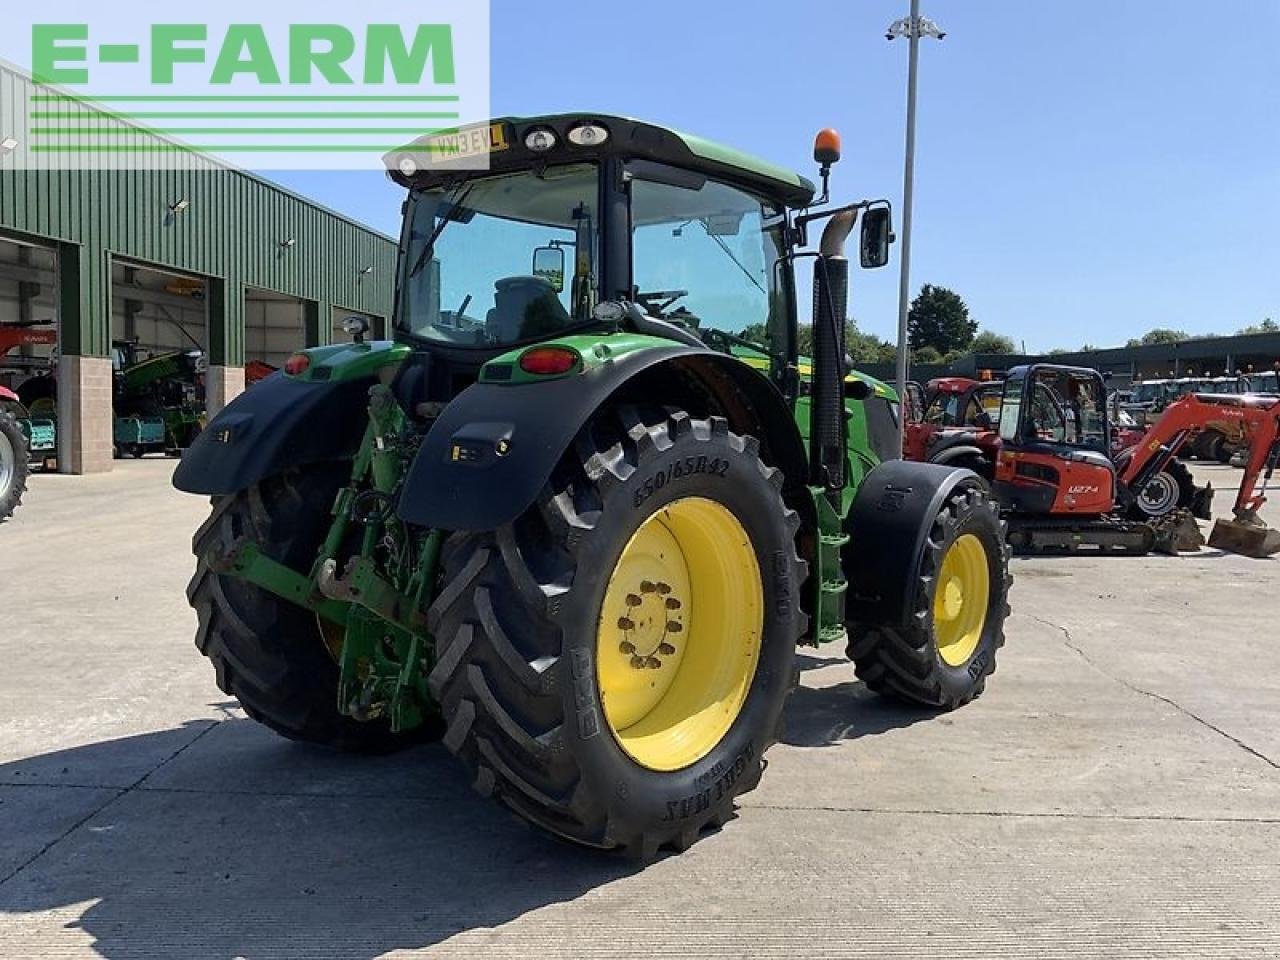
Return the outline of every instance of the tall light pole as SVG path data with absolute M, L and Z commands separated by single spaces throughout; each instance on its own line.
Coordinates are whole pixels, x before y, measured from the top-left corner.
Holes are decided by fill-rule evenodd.
M 945 38 L 945 33 L 933 21 L 920 15 L 920 0 L 911 0 L 910 16 L 895 21 L 889 28 L 885 38 L 891 41 L 900 37 L 909 38 L 909 58 L 902 232 L 900 257 L 901 263 L 896 383 L 903 415 L 899 417 L 899 450 L 900 456 L 905 435 L 908 364 L 908 315 L 909 311 L 911 236 L 913 210 L 915 137 L 919 41 L 922 37 Z

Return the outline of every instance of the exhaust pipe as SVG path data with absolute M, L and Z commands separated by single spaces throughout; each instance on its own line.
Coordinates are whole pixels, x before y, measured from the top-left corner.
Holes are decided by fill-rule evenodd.
M 846 350 L 845 333 L 848 299 L 849 263 L 845 253 L 845 242 L 856 224 L 857 210 L 837 212 L 824 228 L 814 272 L 813 337 L 813 377 L 811 389 L 810 457 L 812 482 L 826 490 L 828 498 L 838 510 L 845 479 L 847 437 L 845 420 L 844 387 Z

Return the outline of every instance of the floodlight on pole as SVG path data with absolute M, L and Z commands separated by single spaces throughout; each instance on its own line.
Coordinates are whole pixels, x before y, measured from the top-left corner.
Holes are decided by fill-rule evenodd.
M 933 21 L 920 15 L 920 0 L 911 0 L 910 16 L 894 21 L 887 30 L 886 39 L 892 41 L 903 36 L 909 40 L 909 55 L 903 205 L 903 220 L 901 240 L 901 272 L 900 279 L 896 384 L 902 412 L 899 418 L 899 450 L 900 456 L 905 435 L 908 364 L 908 322 L 910 291 L 910 265 L 914 186 L 914 166 L 919 40 L 924 37 L 942 40 L 947 34 Z

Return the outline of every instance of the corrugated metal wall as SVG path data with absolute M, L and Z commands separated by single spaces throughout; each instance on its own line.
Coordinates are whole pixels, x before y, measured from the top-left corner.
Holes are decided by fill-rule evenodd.
M 220 295 L 210 296 L 210 362 L 240 365 L 244 358 L 244 286 L 261 287 L 315 302 L 325 317 L 333 304 L 384 318 L 391 315 L 396 252 L 395 243 L 375 231 L 316 206 L 258 178 L 218 166 L 202 156 L 177 151 L 157 158 L 154 170 L 125 170 L 122 158 L 106 154 L 101 171 L 31 171 L 15 169 L 13 158 L 0 158 L 0 228 L 28 238 L 59 242 L 62 300 L 61 348 L 64 353 L 105 356 L 110 344 L 108 257 L 118 257 L 222 280 Z M 11 136 L 30 144 L 28 112 L 34 84 L 0 64 L 0 138 Z M 58 105 L 69 117 L 90 112 L 81 104 Z M 183 213 L 170 214 L 169 206 L 182 198 L 191 204 Z M 150 139 L 138 130 L 135 143 Z M 287 238 L 296 241 L 290 248 L 280 246 Z

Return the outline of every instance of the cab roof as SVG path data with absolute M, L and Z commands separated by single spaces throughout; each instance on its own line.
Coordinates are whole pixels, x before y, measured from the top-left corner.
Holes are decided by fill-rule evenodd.
M 384 157 L 391 178 L 405 187 L 429 189 L 474 176 L 525 169 L 537 161 L 568 163 L 595 160 L 607 156 L 642 159 L 670 164 L 750 188 L 792 208 L 802 208 L 813 202 L 815 184 L 801 175 L 744 152 L 704 138 L 640 120 L 596 113 L 570 113 L 527 117 L 500 117 L 479 125 L 422 137 Z M 605 127 L 609 139 L 597 146 L 578 147 L 568 140 L 569 130 L 588 123 Z M 556 146 L 540 154 L 526 148 L 524 139 L 536 129 L 548 129 L 556 134 Z M 488 154 L 489 171 L 460 170 L 457 157 L 465 150 L 473 157 Z

